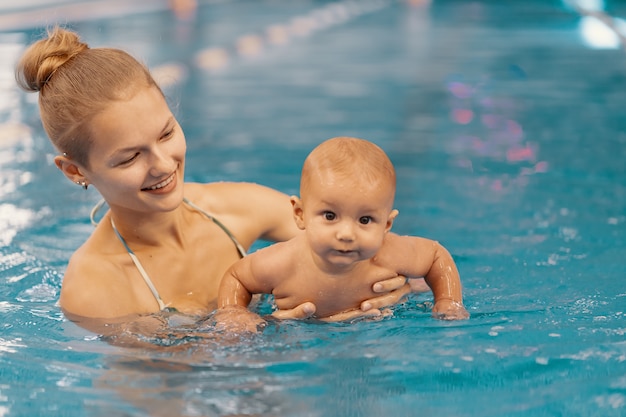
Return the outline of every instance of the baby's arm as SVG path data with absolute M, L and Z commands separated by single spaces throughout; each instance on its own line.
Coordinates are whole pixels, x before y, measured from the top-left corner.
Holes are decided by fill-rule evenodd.
M 454 261 L 450 253 L 439 242 L 433 241 L 432 243 L 434 250 L 432 266 L 425 277 L 426 283 L 430 286 L 434 296 L 435 301 L 432 312 L 433 316 L 440 319 L 451 320 L 466 319 L 470 317 L 463 305 L 462 287 L 458 270 Z
M 263 271 L 269 270 L 262 265 L 270 262 L 264 255 L 267 248 L 256 252 L 241 259 L 232 265 L 223 276 L 220 285 L 218 295 L 218 311 L 215 317 L 219 327 L 230 331 L 239 332 L 243 331 L 256 332 L 259 326 L 265 323 L 262 318 L 247 309 L 253 294 L 264 293 L 271 293 L 273 289 L 272 282 L 273 277 L 264 275 Z
M 219 289 L 218 298 L 218 307 L 223 308 L 231 306 L 239 306 L 247 308 L 251 300 L 252 294 L 245 283 L 254 280 L 254 276 L 251 270 L 251 263 L 255 254 L 251 254 L 243 258 L 236 262 L 230 267 L 222 278 Z
M 400 243 L 404 249 L 410 249 L 412 253 L 404 258 L 413 260 L 405 274 L 410 277 L 424 277 L 434 296 L 433 317 L 446 320 L 468 319 L 469 315 L 463 305 L 462 287 L 458 270 L 452 256 L 439 242 L 419 237 L 402 237 Z M 407 240 L 411 242 L 403 242 Z

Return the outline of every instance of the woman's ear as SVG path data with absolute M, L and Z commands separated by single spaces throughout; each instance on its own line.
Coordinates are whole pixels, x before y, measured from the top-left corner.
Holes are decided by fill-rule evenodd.
M 290 199 L 293 209 L 293 213 L 296 224 L 299 229 L 304 230 L 305 226 L 303 215 L 303 211 L 301 199 L 296 196 L 291 196 Z
M 77 164 L 65 155 L 58 155 L 54 158 L 54 162 L 58 169 L 62 171 L 65 176 L 71 181 L 78 184 L 88 184 L 87 180 L 83 174 L 82 175 L 81 169 Z
M 393 222 L 397 216 L 398 216 L 399 212 L 397 209 L 393 209 L 389 215 L 385 229 L 385 233 L 387 232 L 391 229 Z

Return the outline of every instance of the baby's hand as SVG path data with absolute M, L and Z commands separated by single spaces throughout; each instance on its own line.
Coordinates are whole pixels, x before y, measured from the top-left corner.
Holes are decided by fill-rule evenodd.
M 462 304 L 462 303 L 449 299 L 440 299 L 434 304 L 432 311 L 432 316 L 437 319 L 446 320 L 461 320 L 469 318 L 469 314 Z
M 216 323 L 216 329 L 236 334 L 249 333 L 256 333 L 265 326 L 266 322 L 258 315 L 241 306 L 226 306 L 217 310 L 214 316 Z

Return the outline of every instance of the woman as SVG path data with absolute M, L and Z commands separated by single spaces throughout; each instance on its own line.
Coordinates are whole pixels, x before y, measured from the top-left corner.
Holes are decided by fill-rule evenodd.
M 297 233 L 288 196 L 263 186 L 246 183 L 220 183 L 200 184 L 183 182 L 186 145 L 183 131 L 168 106 L 162 92 L 146 68 L 130 55 L 118 49 L 100 48 L 91 49 L 73 32 L 56 27 L 43 39 L 29 46 L 18 65 L 15 78 L 24 90 L 39 92 L 39 107 L 44 128 L 60 155 L 55 157 L 55 164 L 71 181 L 86 189 L 91 186 L 97 189 L 110 208 L 89 238 L 71 257 L 62 284 L 60 304 L 66 316 L 86 328 L 99 333 L 112 333 L 129 324 L 141 334 L 155 334 L 161 327 L 161 320 L 152 320 L 160 311 L 173 309 L 186 315 L 202 316 L 213 311 L 220 279 L 228 267 L 243 255 L 257 239 L 280 241 L 289 239 Z M 376 283 L 374 288 L 381 296 L 364 303 L 364 314 L 380 314 L 379 308 L 396 302 L 410 290 L 403 278 Z M 292 310 L 275 312 L 277 318 L 306 318 L 314 312 L 314 306 L 308 302 Z M 353 318 L 355 313 L 346 313 L 341 319 Z

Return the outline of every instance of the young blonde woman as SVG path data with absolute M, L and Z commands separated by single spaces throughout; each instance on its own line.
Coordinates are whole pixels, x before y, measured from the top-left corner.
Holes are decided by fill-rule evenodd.
M 184 182 L 186 142 L 181 127 L 172 113 L 160 89 L 145 66 L 121 49 L 89 48 L 74 32 L 57 27 L 27 49 L 19 62 L 16 72 L 17 83 L 27 91 L 38 92 L 41 118 L 49 138 L 59 152 L 54 162 L 69 180 L 84 188 L 95 187 L 109 207 L 92 234 L 72 256 L 66 269 L 61 290 L 60 305 L 66 316 L 83 327 L 98 333 L 113 333 L 130 326 L 141 334 L 155 334 L 164 328 L 159 312 L 173 310 L 187 316 L 201 317 L 215 310 L 220 279 L 228 268 L 244 254 L 257 239 L 283 241 L 293 237 L 299 232 L 293 220 L 289 196 L 258 184 L 224 182 L 204 184 Z M 363 303 L 361 314 L 380 314 L 380 308 L 396 302 L 410 290 L 403 277 L 375 283 L 372 290 L 381 295 Z M 312 314 L 307 303 L 291 310 L 275 312 L 277 318 L 305 318 Z M 346 320 L 355 316 L 352 312 L 337 318 Z

